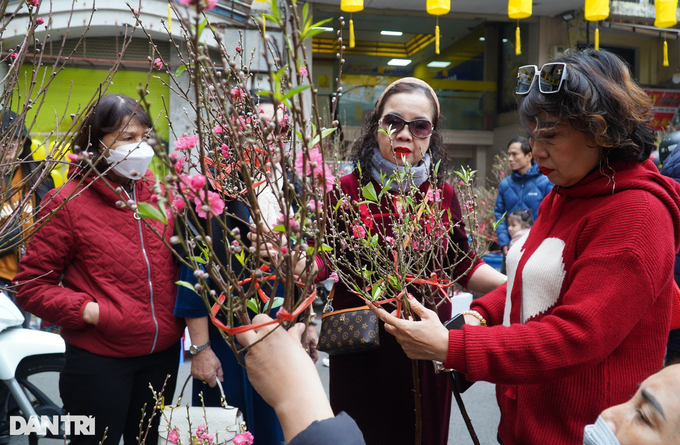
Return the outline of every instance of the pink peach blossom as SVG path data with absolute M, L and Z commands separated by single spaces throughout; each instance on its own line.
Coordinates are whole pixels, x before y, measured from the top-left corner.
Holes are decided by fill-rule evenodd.
M 190 186 L 193 190 L 197 191 L 201 189 L 205 186 L 206 181 L 206 177 L 204 175 L 200 174 L 196 174 L 196 175 L 190 177 Z
M 308 72 L 306 66 L 302 65 L 299 70 L 299 74 L 300 76 L 304 76 L 308 74 Z
M 177 429 L 178 428 L 175 428 L 168 433 L 168 438 L 167 436 L 168 441 L 172 442 L 173 443 L 178 443 L 179 439 L 179 435 Z
M 232 440 L 234 445 L 253 445 L 254 439 L 253 435 L 248 431 L 245 432 L 240 434 L 237 434 Z
M 163 63 L 161 59 L 160 58 L 156 58 L 153 63 L 153 67 L 158 70 L 161 70 L 163 67 Z
M 364 228 L 360 225 L 357 224 L 352 226 L 352 231 L 353 235 L 355 238 L 364 239 L 366 236 L 366 232 Z
M 198 136 L 194 135 L 188 136 L 185 132 L 180 139 L 176 140 L 175 144 L 176 144 L 175 150 L 189 150 L 194 147 L 195 147 L 198 142 Z
M 180 212 L 185 208 L 186 204 L 184 200 L 179 196 L 175 196 L 172 202 L 172 206 L 179 212 Z
M 223 212 L 225 205 L 219 194 L 208 190 L 207 200 L 206 204 L 209 208 L 209 212 L 214 215 L 219 215 Z M 199 196 L 197 196 L 194 200 L 196 207 L 196 212 L 199 217 L 206 218 L 208 213 L 203 208 L 205 197 L 205 190 L 200 190 Z
M 229 159 L 230 155 L 229 151 L 229 147 L 225 144 L 222 144 L 221 147 L 221 151 L 222 155 L 225 160 Z

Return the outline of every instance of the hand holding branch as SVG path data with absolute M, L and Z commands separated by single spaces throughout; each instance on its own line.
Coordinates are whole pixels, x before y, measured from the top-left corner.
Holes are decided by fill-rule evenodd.
M 437 313 L 426 308 L 409 294 L 408 301 L 414 314 L 419 317 L 419 321 L 399 319 L 395 310 L 390 314 L 383 309 L 369 303 L 371 309 L 385 324 L 385 328 L 388 333 L 394 335 L 408 357 L 412 359 L 446 361 L 448 349 L 449 336 L 448 331 L 440 321 Z

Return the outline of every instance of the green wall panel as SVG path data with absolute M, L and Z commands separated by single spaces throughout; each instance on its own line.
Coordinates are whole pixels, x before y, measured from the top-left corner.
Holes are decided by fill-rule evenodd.
M 31 130 L 32 135 L 42 139 L 55 129 L 58 117 L 67 116 L 59 126 L 59 131 L 64 132 L 68 130 L 71 122 L 70 114 L 82 109 L 99 89 L 101 84 L 106 78 L 108 70 L 81 68 L 65 68 L 54 79 L 48 89 L 36 120 Z M 147 88 L 149 92 L 147 99 L 151 104 L 151 120 L 157 121 L 156 130 L 159 137 L 164 141 L 168 140 L 168 125 L 163 106 L 163 98 L 169 106 L 169 88 L 162 83 L 160 78 L 167 83 L 169 79 L 168 73 L 158 73 L 154 72 L 149 81 Z M 139 84 L 146 85 L 148 76 L 147 72 L 119 70 L 115 75 L 112 82 L 106 90 L 106 94 L 122 93 L 135 99 L 139 99 L 138 88 Z M 17 108 L 17 102 L 20 93 L 23 104 L 30 82 L 33 65 L 23 65 L 18 90 L 14 92 L 14 100 L 13 109 Z M 44 71 L 51 72 L 52 68 L 48 67 L 40 70 L 36 86 L 42 82 Z M 32 122 L 36 110 L 31 110 L 28 114 L 27 124 Z

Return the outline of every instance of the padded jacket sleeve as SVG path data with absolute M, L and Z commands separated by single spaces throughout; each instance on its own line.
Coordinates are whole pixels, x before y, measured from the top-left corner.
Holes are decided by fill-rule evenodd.
M 72 260 L 76 252 L 75 239 L 68 206 L 64 206 L 50 217 L 50 213 L 58 209 L 64 200 L 60 194 L 51 192 L 45 198 L 46 206 L 38 213 L 38 220 L 48 218 L 47 223 L 37 231 L 28 244 L 26 252 L 21 261 L 19 271 L 15 279 L 17 286 L 16 301 L 21 308 L 51 323 L 73 329 L 83 329 L 86 325 L 81 316 L 86 303 L 94 301 L 93 297 L 83 292 L 79 292 L 60 286 L 61 276 Z

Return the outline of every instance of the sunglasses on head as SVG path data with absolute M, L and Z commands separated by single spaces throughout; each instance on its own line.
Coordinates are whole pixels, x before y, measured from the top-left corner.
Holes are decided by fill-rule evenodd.
M 433 129 L 432 123 L 426 119 L 418 119 L 411 121 L 407 121 L 396 115 L 392 114 L 385 114 L 378 122 L 380 128 L 387 130 L 391 127 L 391 130 L 395 133 L 399 133 L 407 125 L 412 136 L 416 138 L 423 139 L 431 136 Z
M 546 63 L 540 69 L 535 65 L 529 65 L 523 66 L 518 69 L 515 93 L 519 95 L 528 94 L 537 77 L 538 79 L 539 91 L 544 94 L 552 94 L 560 91 L 563 83 L 567 76 L 567 67 L 565 63 Z

